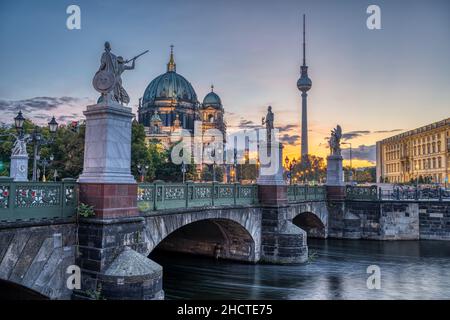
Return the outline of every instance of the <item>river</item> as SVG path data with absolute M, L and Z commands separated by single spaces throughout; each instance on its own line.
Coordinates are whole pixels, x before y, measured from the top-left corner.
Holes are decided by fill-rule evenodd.
M 450 241 L 392 241 L 336 240 L 332 239 L 324 240 L 309 239 L 308 244 L 311 258 L 309 262 L 301 265 L 279 266 L 280 265 L 247 264 L 179 254 L 157 253 L 150 257 L 164 267 L 163 276 L 166 299 L 317 299 L 450 299 Z M 369 265 L 378 265 L 381 273 L 381 289 L 368 289 L 366 282 L 369 276 L 366 272 Z

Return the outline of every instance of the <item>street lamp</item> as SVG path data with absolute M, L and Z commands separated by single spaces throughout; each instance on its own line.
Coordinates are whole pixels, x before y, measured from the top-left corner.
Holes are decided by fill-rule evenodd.
M 146 174 L 149 168 L 149 166 L 148 165 L 144 165 L 138 164 L 137 167 L 138 172 L 140 176 L 140 182 L 143 183 L 145 179 Z
M 53 143 L 56 132 L 58 127 L 58 122 L 57 124 L 56 120 L 54 116 L 48 124 L 48 127 L 51 134 L 50 139 L 46 139 L 39 131 L 39 127 L 36 125 L 33 131 L 28 137 L 27 142 L 33 142 L 33 172 L 32 181 L 37 181 L 37 162 L 39 158 L 39 150 L 42 145 L 47 145 Z
M 19 135 L 21 135 L 23 132 L 23 126 L 25 119 L 23 116 L 21 111 L 19 111 L 18 115 L 14 118 L 15 126 L 16 129 Z
M 238 176 L 237 173 L 237 150 L 235 147 L 234 152 L 233 164 L 234 170 L 234 182 L 239 182 Z
M 184 161 L 183 159 L 181 168 L 183 179 L 182 177 L 183 181 L 183 185 L 185 182 L 186 166 Z
M 41 160 L 39 155 L 38 157 L 39 162 L 43 167 L 43 182 L 46 182 L 46 169 L 54 159 L 54 156 L 52 155 L 50 155 L 49 159 L 44 158 L 44 159 Z
M 296 159 L 294 158 L 289 164 L 289 159 L 286 155 L 285 162 L 286 166 L 289 173 L 289 182 L 291 186 L 292 184 L 292 172 L 294 168 L 297 163 Z
M 211 182 L 216 182 L 216 173 L 215 169 L 216 163 L 216 151 L 214 148 L 211 153 L 211 155 L 213 159 L 213 181 Z

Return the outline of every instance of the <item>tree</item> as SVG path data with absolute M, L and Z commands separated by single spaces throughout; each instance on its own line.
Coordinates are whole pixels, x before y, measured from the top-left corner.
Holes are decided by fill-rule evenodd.
M 223 180 L 224 175 L 223 168 L 220 166 L 216 165 L 214 169 L 212 164 L 210 165 L 204 165 L 202 170 L 201 173 L 201 179 L 205 181 L 213 181 L 214 174 L 213 169 L 214 171 L 215 169 L 215 174 L 216 182 L 222 182 Z

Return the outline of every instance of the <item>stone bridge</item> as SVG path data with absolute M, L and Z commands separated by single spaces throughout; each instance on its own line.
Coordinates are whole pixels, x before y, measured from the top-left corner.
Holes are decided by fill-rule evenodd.
M 106 297 L 110 299 L 159 299 L 163 297 L 162 284 L 162 268 L 151 260 L 153 250 L 166 250 L 255 263 L 302 263 L 308 258 L 307 237 L 386 240 L 419 239 L 431 239 L 450 240 L 450 202 L 427 200 L 387 200 L 362 197 L 356 199 L 351 193 L 344 200 L 328 199 L 323 187 L 292 186 L 287 189 L 287 202 L 276 204 L 260 203 L 256 186 L 198 184 L 176 185 L 140 185 L 136 199 L 139 214 L 131 216 L 77 218 L 75 214 L 76 195 L 74 182 L 21 184 L 3 180 L 1 184 L 0 233 L 0 286 L 10 290 L 0 290 L 4 294 L 26 291 L 39 298 L 57 299 Z M 68 266 L 78 265 L 82 270 L 81 289 L 71 290 L 67 285 L 70 274 Z M 178 192 L 181 186 L 186 193 Z

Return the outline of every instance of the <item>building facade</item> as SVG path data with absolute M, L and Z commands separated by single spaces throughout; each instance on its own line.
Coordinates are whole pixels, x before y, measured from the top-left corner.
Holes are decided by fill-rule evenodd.
M 151 81 L 145 90 L 143 97 L 139 100 L 138 117 L 138 122 L 144 125 L 145 128 L 147 141 L 155 140 L 161 143 L 164 147 L 169 148 L 176 140 L 177 134 L 175 133 L 181 129 L 187 129 L 192 135 L 194 132 L 194 125 L 195 121 L 201 121 L 202 133 L 208 129 L 219 129 L 225 138 L 226 132 L 226 124 L 224 120 L 224 110 L 221 99 L 214 91 L 214 87 L 211 85 L 211 91 L 204 97 L 202 104 L 198 101 L 196 93 L 190 82 L 176 71 L 176 67 L 172 45 L 166 73 L 160 75 Z
M 412 130 L 385 139 L 377 142 L 376 146 L 377 160 L 377 182 L 402 183 L 407 183 L 413 181 L 419 181 L 431 183 L 438 183 L 444 185 L 448 183 L 450 179 L 450 117 L 443 120 Z

